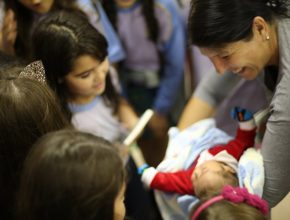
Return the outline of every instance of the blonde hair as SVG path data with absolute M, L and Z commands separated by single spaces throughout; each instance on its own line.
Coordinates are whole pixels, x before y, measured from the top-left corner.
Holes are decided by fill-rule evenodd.
M 207 208 L 202 211 L 198 217 L 197 220 L 267 220 L 268 218 L 264 215 L 263 215 L 261 211 L 254 207 L 244 203 L 233 203 L 229 201 L 225 200 L 221 200 L 211 205 Z M 197 209 L 197 208 L 207 200 L 202 200 L 194 207 L 192 211 L 190 217 Z

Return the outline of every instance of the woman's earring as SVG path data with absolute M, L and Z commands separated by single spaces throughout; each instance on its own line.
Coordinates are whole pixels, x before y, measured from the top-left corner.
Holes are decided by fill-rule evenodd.
M 266 37 L 266 40 L 269 40 L 270 38 L 268 34 Z

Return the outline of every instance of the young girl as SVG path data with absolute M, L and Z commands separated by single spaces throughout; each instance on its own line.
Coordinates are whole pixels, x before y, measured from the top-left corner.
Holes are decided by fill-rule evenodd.
M 45 0 L 40 1 L 20 0 L 5 0 L 6 8 L 10 8 L 6 12 L 6 15 L 2 8 L 2 12 L 5 16 L 2 23 L 0 23 L 0 27 L 3 26 L 0 30 L 0 48 L 9 53 L 14 53 L 27 59 L 30 56 L 31 32 L 36 21 L 49 12 L 61 9 L 76 10 L 82 9 L 87 15 L 90 21 L 94 26 L 102 31 L 106 37 L 109 43 L 109 58 L 111 62 L 118 62 L 124 58 L 124 52 L 119 40 L 103 10 L 100 4 L 98 3 L 93 4 L 92 2 L 85 0 Z
M 157 1 L 149 0 L 144 1 L 134 0 L 127 1 L 123 0 L 107 0 L 103 2 L 104 9 L 107 13 L 109 18 L 119 35 L 127 55 L 122 66 L 121 79 L 125 89 L 126 94 L 138 113 L 142 113 L 146 108 L 152 108 L 155 113 L 149 125 L 154 134 L 158 136 L 167 135 L 168 123 L 168 115 L 170 114 L 183 78 L 183 70 L 185 50 L 185 30 L 177 6 L 174 1 L 160 0 Z
M 249 193 L 246 188 L 242 188 L 229 186 L 225 186 L 219 195 L 213 197 L 206 200 L 203 200 L 197 204 L 194 208 L 191 220 L 223 220 L 227 219 L 236 220 L 268 220 L 267 215 L 269 211 L 267 202 L 256 195 Z
M 14 211 L 15 192 L 17 191 L 23 162 L 31 146 L 39 137 L 48 132 L 58 130 L 70 125 L 63 115 L 56 99 L 52 91 L 43 83 L 44 75 L 43 68 L 37 64 L 32 64 L 24 69 L 20 66 L 14 66 L 14 64 L 10 67 L 1 68 L 0 73 L 0 159 L 0 219 L 13 219 Z M 39 79 L 40 82 L 30 79 L 29 78 Z
M 53 220 L 93 220 L 97 219 L 116 220 L 123 220 L 125 215 L 124 198 L 126 175 L 123 163 L 115 147 L 107 141 L 102 138 L 86 133 L 70 130 L 60 130 L 62 131 L 52 132 L 39 139 L 32 149 L 25 163 L 20 185 L 20 189 L 18 197 L 18 219 L 23 219 L 36 220 L 40 219 Z
M 64 11 L 51 14 L 42 20 L 36 28 L 33 34 L 34 50 L 35 59 L 41 59 L 44 65 L 49 85 L 56 91 L 62 102 L 63 109 L 65 109 L 73 124 L 78 130 L 85 131 L 95 135 L 103 137 L 108 140 L 114 142 L 118 142 L 123 141 L 129 130 L 133 128 L 138 119 L 136 115 L 126 101 L 117 93 L 116 88 L 118 83 L 116 77 L 111 70 L 109 72 L 109 63 L 107 57 L 107 44 L 105 38 L 81 15 L 71 12 Z M 139 206 L 132 209 L 128 206 L 128 213 L 133 212 L 137 213 L 140 212 L 140 216 L 136 219 L 142 219 L 142 215 L 146 216 L 150 219 L 148 210 L 147 198 L 140 180 L 136 172 L 136 167 L 130 158 L 129 163 L 132 170 L 132 178 L 129 183 L 126 198 L 126 205 Z M 130 196 L 135 197 L 130 202 Z M 145 197 L 140 199 L 139 195 Z M 138 195 L 137 202 L 135 196 Z M 140 192 L 135 193 L 136 189 Z
M 98 136 L 104 137 L 110 141 L 122 141 L 128 130 L 132 129 L 138 119 L 127 103 L 118 93 L 118 82 L 116 76 L 109 67 L 109 62 L 107 58 L 107 43 L 104 37 L 89 23 L 85 17 L 80 14 L 74 13 L 67 11 L 60 11 L 51 14 L 42 20 L 36 27 L 32 36 L 34 57 L 41 60 L 45 68 L 48 83 L 57 94 L 61 101 L 63 109 L 66 111 L 74 126 L 81 130 L 85 130 Z

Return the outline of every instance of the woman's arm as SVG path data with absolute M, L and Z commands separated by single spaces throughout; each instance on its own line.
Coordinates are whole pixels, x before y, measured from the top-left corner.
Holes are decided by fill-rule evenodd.
M 197 97 L 192 97 L 189 101 L 185 107 L 185 108 L 182 113 L 182 114 L 178 123 L 178 127 L 181 131 L 182 130 L 188 127 L 192 124 L 200 120 L 207 118 L 212 117 L 215 111 L 215 108 L 206 102 L 201 99 L 200 99 Z
M 273 122 L 267 122 L 267 128 L 262 144 L 261 152 L 263 157 L 265 172 L 265 182 L 263 194 L 263 198 L 268 201 L 270 206 L 273 207 L 277 205 L 288 193 L 290 189 L 290 167 L 289 163 L 290 157 L 290 123 L 280 122 Z
M 227 73 L 220 75 L 214 71 L 210 72 L 204 77 L 202 79 L 195 91 L 192 98 L 190 99 L 183 112 L 179 121 L 178 126 L 181 130 L 202 119 L 208 118 L 209 117 L 213 117 L 215 110 L 226 97 L 231 94 L 234 88 L 240 82 L 241 78 L 231 73 Z
M 265 182 L 263 196 L 269 203 L 272 208 L 279 203 L 288 193 L 290 189 L 290 164 L 289 166 L 290 157 L 290 91 L 289 87 L 290 83 L 289 72 L 286 72 L 278 85 L 270 106 L 270 116 L 266 125 L 266 130 L 262 144 L 261 151 L 263 158 L 265 170 Z

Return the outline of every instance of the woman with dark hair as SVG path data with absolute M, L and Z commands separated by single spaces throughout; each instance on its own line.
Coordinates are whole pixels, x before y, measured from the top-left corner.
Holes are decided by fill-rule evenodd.
M 99 137 L 86 133 L 70 130 L 60 130 L 62 131 L 52 132 L 40 138 L 32 148 L 30 153 L 24 164 L 24 168 L 21 180 L 18 198 L 18 208 L 17 213 L 18 219 L 37 220 L 41 219 L 52 220 L 94 220 L 98 219 L 111 220 L 123 220 L 125 215 L 124 198 L 126 175 L 125 168 L 116 148 L 107 141 Z
M 58 130 L 70 125 L 63 115 L 56 98 L 53 92 L 43 83 L 29 78 L 34 77 L 43 80 L 44 75 L 39 75 L 31 69 L 31 65 L 24 69 L 11 64 L 10 68 L 0 69 L 0 159 L 1 164 L 0 169 L 0 219 L 13 219 L 14 209 L 15 194 L 18 188 L 19 178 L 22 168 L 23 162 L 32 144 L 41 136 L 48 132 Z
M 261 149 L 264 160 L 265 175 L 264 197 L 273 208 L 290 190 L 290 168 L 288 164 L 290 157 L 290 152 L 288 148 L 290 143 L 290 98 L 290 65 L 290 45 L 289 41 L 290 37 L 289 1 L 285 0 L 255 0 L 233 0 L 229 1 L 219 0 L 192 0 L 189 19 L 190 39 L 193 44 L 197 45 L 202 53 L 208 57 L 214 65 L 216 70 L 221 76 L 210 74 L 200 83 L 181 120 L 184 126 L 212 115 L 220 102 L 231 90 L 239 80 L 239 76 L 249 81 L 256 78 L 263 78 L 269 94 L 273 94 L 269 105 L 270 115 L 266 125 L 266 131 L 262 142 Z

